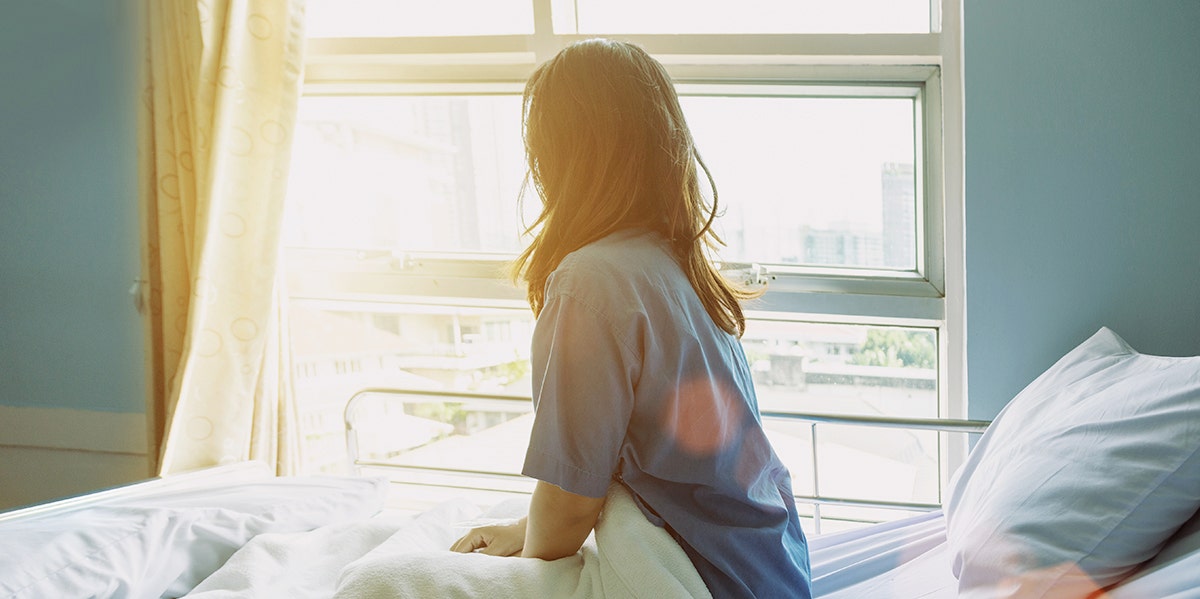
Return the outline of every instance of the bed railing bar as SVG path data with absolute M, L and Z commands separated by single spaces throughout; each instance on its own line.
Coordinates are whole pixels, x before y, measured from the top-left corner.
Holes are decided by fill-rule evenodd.
M 819 480 L 819 465 L 816 457 L 818 454 L 818 447 L 817 422 L 810 422 L 810 435 L 812 458 L 811 462 L 812 472 L 813 494 L 818 497 L 821 496 Z M 813 502 L 813 518 L 814 534 L 821 535 L 822 523 L 821 504 Z
M 990 423 L 986 421 L 931 418 L 900 418 L 877 416 L 867 416 L 769 411 L 763 411 L 759 414 L 764 418 L 793 420 L 805 422 L 846 425 L 859 425 L 883 428 L 898 428 L 912 430 L 929 430 L 955 433 L 978 434 L 984 433 Z
M 413 390 L 388 388 L 366 388 L 355 393 L 347 403 L 344 411 L 348 455 L 353 470 L 368 468 L 387 470 L 401 476 L 403 480 L 392 480 L 396 484 L 513 493 L 528 493 L 524 491 L 500 487 L 496 484 L 488 485 L 486 481 L 510 483 L 526 479 L 523 475 L 515 473 L 402 464 L 360 458 L 356 428 L 353 417 L 359 403 L 370 396 L 385 396 L 400 397 L 403 402 L 448 402 L 482 406 L 501 411 L 520 411 L 532 403 L 529 397 L 520 395 L 448 391 Z M 986 421 L 938 418 L 905 418 L 880 416 L 816 413 L 770 410 L 759 413 L 763 419 L 809 423 L 811 428 L 813 488 L 813 495 L 795 495 L 796 501 L 813 505 L 812 518 L 816 533 L 820 534 L 822 519 L 849 521 L 845 518 L 822 514 L 822 506 L 926 512 L 942 509 L 940 504 L 932 503 L 861 499 L 825 496 L 821 493 L 818 470 L 818 425 L 837 425 L 887 428 L 973 435 L 984 434 L 990 423 Z M 459 484 L 456 479 L 472 479 L 473 484 Z M 426 476 L 426 480 L 409 480 L 412 475 Z M 440 477 L 444 480 L 431 481 L 428 477 Z
M 796 500 L 808 503 L 868 508 L 928 512 L 942 508 L 934 504 L 906 504 L 899 502 L 893 505 L 882 502 L 877 502 L 849 499 L 827 498 L 819 498 L 803 496 L 796 496 Z M 529 491 L 522 491 L 492 487 L 481 487 L 477 485 L 466 485 L 443 483 L 432 483 L 421 481 L 406 480 L 402 481 L 389 481 L 392 485 L 472 491 L 483 491 L 516 495 L 529 495 Z M 860 524 L 875 524 L 876 520 L 850 516 L 827 516 L 822 519 L 836 522 Z M 800 514 L 801 519 L 811 519 L 810 515 Z
M 495 402 L 517 402 L 527 404 L 531 404 L 531 398 L 527 396 L 507 394 L 491 394 L 471 392 L 382 388 L 366 388 L 357 392 L 349 399 L 344 410 L 344 415 L 348 416 L 362 399 L 371 395 L 397 395 L 418 398 L 423 398 L 434 401 L 444 401 L 470 403 L 482 401 Z
M 831 424 L 858 425 L 892 428 L 978 434 L 985 432 L 989 421 L 940 418 L 900 418 L 892 417 L 782 411 L 760 411 L 761 417 L 784 419 Z M 395 395 L 426 399 L 470 403 L 482 400 L 491 401 L 532 403 L 528 396 L 505 394 L 490 394 L 470 392 L 368 388 L 356 392 L 348 402 L 344 412 L 347 417 L 362 398 L 373 394 L 384 395 Z
M 359 461 L 358 466 L 366 468 L 380 468 L 395 472 L 423 474 L 436 474 L 448 477 L 468 478 L 474 480 L 486 479 L 498 481 L 529 481 L 521 474 L 489 471 L 478 471 L 463 469 L 439 468 L 372 461 Z M 793 495 L 798 502 L 813 504 L 816 511 L 822 505 L 926 512 L 941 509 L 940 504 L 926 503 L 859 499 L 823 496 L 819 492 L 813 495 Z M 430 487 L 440 487 L 470 490 L 480 490 L 524 494 L 529 492 L 506 488 L 472 485 L 467 485 L 406 479 L 391 481 L 395 484 L 403 484 Z
M 429 473 L 451 473 L 458 475 L 487 478 L 492 478 L 500 480 L 530 480 L 522 474 L 454 468 L 425 466 L 365 460 L 359 460 L 355 463 L 360 467 L 373 467 L 401 471 Z
M 397 481 L 393 480 L 388 483 L 395 485 L 405 485 L 422 487 L 437 488 L 456 489 L 472 491 L 482 491 L 503 493 L 507 493 L 517 495 L 530 495 L 532 491 L 526 491 L 493 487 L 474 485 L 443 483 L 438 483 L 410 480 Z

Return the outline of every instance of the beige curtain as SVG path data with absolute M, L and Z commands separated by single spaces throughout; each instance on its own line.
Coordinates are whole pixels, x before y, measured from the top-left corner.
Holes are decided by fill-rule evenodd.
M 298 443 L 292 394 L 279 252 L 283 205 L 303 60 L 303 0 L 145 0 L 143 5 L 144 53 L 140 152 L 143 232 L 143 278 L 147 285 L 147 319 L 148 418 L 153 455 L 159 455 L 158 472 L 163 474 L 236 461 L 262 460 L 274 465 L 279 474 L 291 474 L 299 467 Z

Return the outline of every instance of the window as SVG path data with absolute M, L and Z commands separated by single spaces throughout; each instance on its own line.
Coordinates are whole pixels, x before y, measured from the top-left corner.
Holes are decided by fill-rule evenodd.
M 407 4 L 380 0 L 312 0 L 305 85 L 295 139 L 285 236 L 296 374 L 310 471 L 343 468 L 341 407 L 354 392 L 371 386 L 518 397 L 530 393 L 528 346 L 533 320 L 521 293 L 508 282 L 503 266 L 522 248 L 521 229 L 537 214 L 536 197 L 517 205 L 524 173 L 519 94 L 531 69 L 571 41 L 602 34 L 638 43 L 668 66 L 699 148 L 713 173 L 724 212 L 716 227 L 727 244 L 718 258 L 727 274 L 768 288 L 749 308 L 744 342 L 764 412 L 818 412 L 913 418 L 963 418 L 962 375 L 961 112 L 956 1 L 905 0 L 708 2 L 559 0 L 451 1 L 413 21 L 392 14 Z M 933 432 L 864 432 L 853 427 L 769 421 L 771 439 L 792 468 L 798 493 L 913 503 L 936 503 L 964 444 Z M 528 431 L 529 405 L 426 399 L 382 400 L 371 407 L 359 449 L 372 459 L 429 468 L 457 467 L 483 472 L 519 470 Z M 824 515 L 849 522 L 889 517 L 866 506 L 842 506 Z M 485 459 L 462 451 L 471 445 L 489 448 Z
M 533 33 L 533 4 L 527 0 L 440 0 L 436 2 L 419 2 L 400 0 L 315 0 L 307 4 L 307 35 L 312 38 L 443 36 L 471 36 Z

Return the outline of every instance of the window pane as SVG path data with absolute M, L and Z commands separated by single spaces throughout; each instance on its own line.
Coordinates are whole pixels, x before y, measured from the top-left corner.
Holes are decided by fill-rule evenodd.
M 743 34 L 778 33 L 928 33 L 930 28 L 930 0 L 742 0 L 736 3 L 725 0 L 555 0 L 556 14 L 574 16 L 574 21 L 560 15 L 555 19 L 556 33 L 575 33 L 563 27 L 578 26 L 578 33 L 593 34 L 616 33 L 662 33 L 671 34 L 694 33 Z
M 752 320 L 743 341 L 753 372 L 760 406 L 765 412 L 826 412 L 884 416 L 937 417 L 936 333 L 927 329 Z M 365 386 L 380 386 L 385 380 L 408 388 L 482 390 L 528 396 L 529 384 L 526 353 L 515 359 L 518 343 L 526 344 L 531 321 L 522 311 L 439 312 L 432 309 L 391 314 L 300 311 L 292 321 L 328 334 L 332 321 L 348 340 L 368 320 L 377 326 L 355 344 L 365 348 L 374 340 L 394 368 L 380 373 L 370 351 L 357 351 L 334 357 L 328 340 L 301 361 L 301 387 L 325 393 L 340 381 L 348 381 L 336 395 L 343 398 Z M 379 397 L 365 403 L 354 416 L 361 458 L 393 464 L 453 470 L 519 473 L 532 419 L 530 402 L 437 402 L 427 398 Z M 938 433 L 818 424 L 815 481 L 812 424 L 768 418 L 764 422 L 773 447 L 790 468 L 795 493 L 858 499 L 934 503 L 938 502 Z M 398 351 L 399 341 L 379 343 L 379 326 L 387 319 L 386 333 L 401 330 L 418 345 L 442 349 L 439 355 Z M 908 512 L 839 507 L 846 522 L 899 518 Z M 521 331 L 519 343 L 512 335 L 491 335 L 492 351 L 474 351 L 488 343 L 476 338 L 485 318 L 496 328 Z M 444 473 L 402 474 L 399 481 L 444 482 Z M 461 338 L 474 340 L 465 348 L 451 349 L 455 317 Z M 481 481 L 475 483 L 488 488 L 511 488 L 512 484 Z M 334 439 L 341 420 L 326 435 Z M 358 366 L 337 366 L 357 359 Z
M 761 411 L 788 411 L 923 418 L 938 418 L 937 382 L 937 338 L 935 329 L 926 329 L 748 319 L 742 343 L 752 370 Z
M 912 270 L 916 264 L 914 100 L 906 98 L 705 97 L 683 97 L 681 101 L 699 150 L 713 174 L 724 216 L 717 221 L 717 230 L 728 246 L 720 254 L 725 261 L 775 264 L 822 265 Z
M 309 0 L 306 10 L 306 26 L 308 38 L 337 37 L 378 37 L 528 34 L 533 33 L 533 14 L 531 0 L 439 0 L 432 2 L 425 0 Z
M 528 356 L 533 317 L 527 310 L 474 308 L 377 303 L 369 306 L 358 304 L 340 310 L 335 303 L 291 302 L 289 310 L 298 409 L 305 446 L 305 472 L 338 472 L 345 464 L 343 409 L 351 395 L 365 388 L 389 388 L 527 395 L 531 393 Z M 412 418 L 393 417 L 395 430 L 382 449 L 374 448 L 370 451 L 396 452 L 422 446 L 446 432 L 432 420 L 459 427 L 453 407 L 409 413 Z M 491 420 L 473 420 L 472 427 Z
M 517 201 L 525 169 L 520 134 L 520 99 L 510 96 L 305 97 L 301 103 L 293 153 L 286 241 L 292 247 L 367 248 L 413 251 L 517 253 L 523 245 L 520 232 L 541 207 L 534 196 L 524 203 L 524 216 Z M 917 240 L 913 100 L 906 98 L 819 98 L 720 96 L 684 96 L 682 101 L 698 145 L 715 178 L 724 214 L 716 228 L 728 245 L 720 254 L 724 261 L 912 270 L 916 265 Z
M 375 248 L 415 251 L 492 252 L 515 254 L 520 250 L 522 224 L 517 200 L 524 173 L 524 152 L 520 135 L 520 97 L 511 96 L 408 97 L 304 97 L 300 103 L 290 176 L 285 243 L 293 247 L 347 248 Z M 533 210 L 541 206 L 535 198 L 526 204 Z
M 533 418 L 532 401 L 510 401 L 481 404 L 448 401 L 406 400 L 405 396 L 374 397 L 359 408 L 362 412 L 351 415 L 356 429 L 360 459 L 384 462 L 390 464 L 459 471 L 511 474 L 520 474 L 531 432 Z M 427 479 L 438 474 L 424 474 Z
M 939 503 L 939 438 L 936 432 L 822 424 L 816 425 L 817 443 L 816 482 L 814 476 L 812 437 L 814 428 L 811 423 L 766 419 L 764 425 L 773 448 L 787 466 L 793 478 L 793 492 L 799 495 L 910 503 Z M 888 508 L 857 508 L 842 507 L 843 512 L 858 513 L 858 517 L 866 521 L 880 521 L 909 515 L 909 512 Z
M 937 375 L 937 338 L 935 330 L 909 328 L 779 321 L 749 320 L 742 342 L 753 373 L 760 409 L 765 412 L 803 412 L 895 417 L 938 417 Z M 773 446 L 793 474 L 795 492 L 847 498 L 912 502 L 936 502 L 939 494 L 937 433 L 817 424 L 817 485 L 813 479 L 811 423 L 766 418 L 764 423 Z

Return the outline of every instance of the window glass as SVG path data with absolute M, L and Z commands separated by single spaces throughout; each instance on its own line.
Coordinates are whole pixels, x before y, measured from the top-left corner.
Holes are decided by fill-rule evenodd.
M 533 19 L 532 2 L 528 0 L 309 0 L 306 6 L 306 33 L 309 38 L 352 37 L 383 37 L 524 34 L 533 34 Z
M 760 410 L 766 413 L 781 412 L 827 413 L 866 416 L 938 418 L 937 335 L 933 329 L 762 320 L 750 319 L 742 343 L 753 374 Z M 774 449 L 792 472 L 795 493 L 854 499 L 938 503 L 939 477 L 938 433 L 824 424 L 767 418 L 763 422 Z M 847 517 L 879 518 L 880 513 L 870 510 L 842 508 Z M 812 454 L 814 430 L 817 437 L 816 481 Z
M 341 406 L 357 391 L 371 387 L 437 391 L 463 391 L 528 397 L 531 391 L 528 351 L 534 321 L 527 310 L 516 310 L 380 304 L 370 311 L 360 306 L 344 310 L 314 307 L 308 302 L 292 302 L 291 314 L 297 395 L 309 455 L 317 455 L 325 444 L 338 456 L 343 446 Z M 766 412 L 800 412 L 937 418 L 937 335 L 928 329 L 751 320 L 742 341 L 753 375 L 760 409 Z M 361 445 L 363 456 L 414 465 L 516 473 L 520 463 L 507 454 L 522 454 L 528 435 L 530 405 L 526 402 L 491 403 L 483 407 L 456 402 L 400 401 L 391 398 L 376 408 L 381 413 L 358 421 L 373 430 L 395 420 Z M 818 428 L 822 493 L 864 498 L 859 487 L 878 476 L 907 476 L 893 500 L 914 501 L 937 492 L 937 435 L 824 425 Z M 769 419 L 766 425 L 773 444 L 795 475 L 797 492 L 812 494 L 811 424 Z M 513 443 L 505 450 L 496 441 L 503 438 Z M 492 456 L 486 464 L 479 461 L 484 453 Z
M 741 0 L 737 2 L 726 0 L 555 0 L 555 32 L 594 34 L 617 33 L 675 34 L 692 33 L 741 34 L 798 33 L 928 33 L 930 28 L 930 5 L 928 0 Z
M 427 96 L 305 97 L 300 101 L 292 158 L 285 243 L 294 247 L 325 248 L 379 248 L 414 251 L 518 253 L 523 225 L 517 201 L 524 174 L 524 152 L 520 135 L 520 97 L 512 95 L 498 96 Z M 525 204 L 535 211 L 540 205 L 535 197 Z
M 741 341 L 753 374 L 760 410 L 767 412 L 805 412 L 876 416 L 938 418 L 937 372 L 938 348 L 936 330 L 851 324 L 834 324 L 756 319 L 750 318 Z
M 933 418 L 937 416 L 936 333 L 929 329 L 757 320 L 751 320 L 742 342 L 753 373 L 760 409 L 766 412 L 799 412 Z M 428 397 L 379 396 L 364 402 L 353 416 L 361 458 L 375 462 L 466 473 L 519 474 L 532 423 L 531 401 L 431 401 Z M 938 433 L 823 424 L 768 418 L 763 421 L 772 446 L 791 471 L 795 493 L 853 499 L 929 503 L 939 502 Z M 515 360 L 517 343 L 528 344 L 528 337 L 513 341 L 513 352 L 496 345 L 493 352 L 452 349 L 450 317 L 462 319 L 457 330 L 475 332 L 487 325 L 464 326 L 465 314 L 403 315 L 422 324 L 405 328 L 421 347 L 443 348 L 443 356 L 387 357 L 396 367 L 383 374 L 360 373 L 359 385 L 405 376 L 400 386 L 414 389 L 488 391 L 529 397 L 527 357 Z M 473 318 L 491 318 L 498 330 L 527 332 L 532 326 L 527 315 L 486 310 Z M 834 519 L 872 521 L 896 516 L 885 510 L 841 507 L 828 513 Z M 408 482 L 427 483 L 445 475 L 410 471 L 401 477 Z M 510 488 L 514 482 L 475 481 L 484 488 Z M 362 324 L 367 315 L 360 313 L 352 317 Z M 436 372 L 428 365 L 445 362 Z M 815 433 L 817 460 L 812 460 Z
M 286 241 L 290 246 L 336 248 L 381 248 L 410 251 L 518 253 L 524 225 L 532 222 L 541 203 L 532 195 L 521 207 L 517 201 L 524 175 L 524 159 L 520 136 L 520 99 L 512 96 L 462 96 L 308 97 L 301 101 L 293 157 Z M 681 99 L 698 146 L 716 182 L 723 213 L 715 228 L 727 245 L 719 255 L 724 261 L 914 270 L 917 252 L 915 148 L 912 98 L 831 98 L 739 96 L 685 96 Z
M 298 300 L 290 303 L 289 312 L 296 398 L 304 445 L 305 472 L 339 472 L 345 467 L 344 406 L 355 393 L 365 388 L 392 388 L 439 391 L 459 391 L 530 396 L 529 356 L 533 315 L 527 310 L 403 304 L 381 302 L 344 304 Z M 385 446 L 368 450 L 393 455 L 437 440 L 443 428 L 429 424 L 433 420 L 454 426 L 457 435 L 471 435 L 500 422 L 487 418 L 458 421 L 454 405 L 411 412 L 411 418 L 380 416 L 376 424 L 397 418 L 392 434 L 379 433 L 386 438 Z M 528 411 L 528 405 L 516 404 L 512 412 Z
M 699 149 L 714 178 L 724 214 L 716 226 L 727 246 L 720 254 L 724 261 L 912 270 L 916 264 L 914 100 L 901 98 L 686 97 L 680 99 Z
M 528 401 L 500 401 L 476 404 L 470 402 L 411 400 L 395 395 L 386 396 L 380 395 L 363 402 L 354 418 L 361 458 L 390 464 L 465 472 L 515 475 L 520 473 L 530 436 L 533 418 L 532 403 Z

